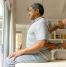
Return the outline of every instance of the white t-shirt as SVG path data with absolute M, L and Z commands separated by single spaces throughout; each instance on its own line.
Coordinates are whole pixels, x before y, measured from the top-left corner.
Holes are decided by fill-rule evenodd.
M 39 41 L 40 40 L 48 40 L 49 38 L 49 28 L 47 23 L 45 19 L 41 17 L 37 18 L 35 21 L 34 19 L 34 24 L 33 22 L 29 29 L 27 35 L 27 37 L 26 46 L 29 47 L 33 45 Z

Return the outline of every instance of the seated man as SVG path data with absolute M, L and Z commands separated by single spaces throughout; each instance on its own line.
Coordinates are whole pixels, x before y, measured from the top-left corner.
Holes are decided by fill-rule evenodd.
M 41 17 L 44 13 L 44 9 L 42 5 L 38 3 L 36 3 L 32 4 L 29 8 L 29 16 L 32 21 L 33 19 L 33 21 L 31 25 L 29 31 L 28 29 L 27 38 L 26 46 L 28 47 L 19 50 L 15 52 L 8 56 L 8 57 L 5 61 L 5 67 L 14 67 L 16 63 L 24 62 L 23 63 L 29 62 L 28 63 L 34 62 L 37 63 L 41 63 L 50 61 L 51 57 L 51 53 L 48 49 L 47 51 L 46 45 L 48 40 L 49 34 L 49 28 L 44 18 L 42 17 Z

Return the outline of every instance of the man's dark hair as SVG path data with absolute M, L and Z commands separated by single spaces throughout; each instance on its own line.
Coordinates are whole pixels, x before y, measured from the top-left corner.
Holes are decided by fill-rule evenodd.
M 42 16 L 44 14 L 44 10 L 43 6 L 39 3 L 35 3 L 30 6 L 31 7 L 35 10 L 38 8 L 39 10 L 39 12 Z M 29 9 L 28 8 L 28 10 L 29 10 Z

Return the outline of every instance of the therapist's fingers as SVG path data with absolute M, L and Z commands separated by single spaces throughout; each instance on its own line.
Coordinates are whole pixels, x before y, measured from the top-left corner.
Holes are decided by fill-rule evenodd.
M 53 49 L 49 48 L 47 50 L 51 51 Z
M 46 48 L 50 51 L 54 49 L 56 49 L 52 46 L 47 46 Z

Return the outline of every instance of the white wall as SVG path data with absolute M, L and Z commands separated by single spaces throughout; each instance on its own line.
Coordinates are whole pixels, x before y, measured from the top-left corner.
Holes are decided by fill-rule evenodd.
M 16 28 L 16 31 L 21 31 L 22 33 L 22 48 L 25 47 L 26 47 L 26 42 L 27 34 L 28 26 L 27 24 L 24 28 L 23 25 L 19 25 L 23 27 L 19 28 Z

